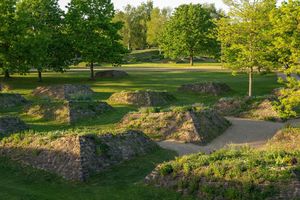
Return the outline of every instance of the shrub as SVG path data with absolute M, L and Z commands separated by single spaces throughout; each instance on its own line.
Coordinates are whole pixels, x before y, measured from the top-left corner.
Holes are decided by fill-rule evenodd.
M 160 170 L 160 174 L 163 176 L 165 176 L 171 174 L 173 172 L 173 168 L 172 165 L 169 164 L 165 164 L 161 166 Z

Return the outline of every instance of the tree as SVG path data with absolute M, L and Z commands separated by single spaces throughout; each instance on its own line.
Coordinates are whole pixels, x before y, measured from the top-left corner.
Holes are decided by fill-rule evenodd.
M 121 22 L 123 23 L 123 27 L 120 31 L 120 33 L 123 39 L 123 45 L 127 47 L 128 50 L 137 49 L 143 49 L 147 47 L 148 46 L 147 41 L 147 23 L 149 22 L 153 8 L 153 1 L 148 1 L 136 7 L 129 5 L 125 7 L 124 11 L 118 11 L 115 16 L 114 21 L 117 22 Z
M 253 78 L 254 70 L 268 68 L 274 66 L 273 60 L 271 59 L 272 55 L 269 50 L 272 38 L 271 38 L 269 33 L 272 28 L 269 18 L 269 14 L 276 7 L 276 0 L 241 0 L 239 1 L 231 0 L 224 2 L 229 6 L 230 10 L 227 17 L 222 18 L 217 22 L 218 28 L 218 37 L 221 43 L 222 49 L 222 61 L 226 67 L 228 67 L 236 71 L 247 71 L 249 78 L 249 84 L 248 95 L 253 96 Z
M 283 2 L 279 8 L 274 9 L 270 16 L 271 16 L 271 21 L 273 29 L 272 30 L 271 35 L 273 39 L 272 41 L 274 50 L 276 52 L 279 63 L 284 66 L 285 71 L 289 74 L 296 70 L 294 68 L 298 66 L 299 68 L 300 46 L 300 21 L 299 23 L 300 15 L 300 0 L 292 0 L 288 2 Z
M 160 39 L 160 47 L 164 52 L 165 56 L 175 59 L 181 57 L 190 57 L 190 64 L 193 65 L 195 56 L 211 56 L 215 55 L 219 50 L 219 45 L 215 38 L 211 37 L 212 32 L 215 27 L 213 20 L 215 16 L 210 7 L 204 5 L 198 4 L 190 4 L 188 5 L 183 5 L 177 8 L 176 9 L 173 15 L 167 23 Z
M 97 61 L 99 63 L 108 62 L 115 63 L 121 61 L 121 56 L 125 51 L 122 45 L 119 41 L 121 38 L 118 32 L 121 28 L 122 24 L 118 22 L 116 23 L 111 20 L 114 18 L 114 7 L 110 0 L 71 0 L 66 17 L 68 24 L 68 30 L 74 46 L 82 61 L 88 63 L 90 67 L 90 78 L 94 81 L 94 65 Z
M 171 14 L 171 10 L 169 9 L 164 9 L 160 10 L 159 8 L 154 8 L 151 13 L 151 15 L 150 19 L 147 23 L 147 42 L 150 46 L 157 47 L 159 42 L 159 39 L 162 33 L 163 28 L 166 23 L 168 20 Z
M 56 71 L 61 71 L 69 65 L 68 59 L 70 59 L 69 49 L 70 45 L 67 44 L 66 36 L 62 30 L 63 11 L 59 7 L 58 0 L 22 0 L 17 3 L 17 9 L 16 14 L 21 36 L 18 41 L 18 45 L 21 52 L 20 53 L 24 59 L 24 64 L 29 67 L 37 69 L 38 73 L 38 80 L 42 82 L 42 72 L 48 69 Z
M 272 30 L 272 34 L 274 49 L 277 55 L 278 61 L 280 64 L 284 66 L 284 71 L 286 75 L 287 73 L 286 87 L 280 91 L 279 102 L 277 106 L 282 115 L 282 117 L 287 118 L 296 116 L 295 108 L 300 105 L 300 81 L 295 78 L 300 72 L 300 63 L 299 61 L 300 55 L 300 1 L 298 0 L 290 0 L 292 1 L 285 2 L 278 8 L 273 10 L 271 14 Z
M 16 44 L 16 38 L 18 33 L 17 29 L 17 25 L 15 20 L 16 0 L 1 0 L 0 5 L 0 68 L 3 71 L 5 79 L 11 78 L 10 77 L 10 72 L 12 72 L 16 71 L 16 62 L 17 60 L 15 44 Z

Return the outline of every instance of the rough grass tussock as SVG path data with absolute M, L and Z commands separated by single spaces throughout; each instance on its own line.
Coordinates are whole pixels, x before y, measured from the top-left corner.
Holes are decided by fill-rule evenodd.
M 140 106 L 157 106 L 166 105 L 175 100 L 175 97 L 167 92 L 166 92 L 146 90 L 144 91 L 139 91 L 129 92 L 124 91 L 124 92 L 115 93 L 109 98 L 109 102 L 116 104 L 120 104 Z
M 175 190 L 183 194 L 190 194 L 200 198 L 209 199 L 256 199 L 296 199 L 300 198 L 300 169 L 299 165 L 300 157 L 299 145 L 300 141 L 300 132 L 299 128 L 285 128 L 277 133 L 268 143 L 265 147 L 258 149 L 253 149 L 249 147 L 223 149 L 210 154 L 205 154 L 201 153 L 177 158 L 175 160 L 158 165 L 154 171 L 146 177 L 145 182 L 151 185 L 160 186 Z
M 119 127 L 143 131 L 146 134 L 150 137 L 157 140 L 172 139 L 185 142 L 189 142 L 201 144 L 205 144 L 223 133 L 230 125 L 228 121 L 213 110 L 205 109 L 196 110 L 189 107 L 175 107 L 169 110 L 160 112 L 150 112 L 155 110 L 148 109 L 143 109 L 143 112 L 133 113 L 127 114 L 122 120 L 119 125 Z

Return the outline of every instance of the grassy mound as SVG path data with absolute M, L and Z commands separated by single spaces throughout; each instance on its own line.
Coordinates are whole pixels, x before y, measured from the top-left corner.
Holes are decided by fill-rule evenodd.
M 300 158 L 300 129 L 294 128 L 289 128 L 281 131 L 267 144 L 265 148 L 257 150 L 246 147 L 239 149 L 232 148 L 215 152 L 209 155 L 201 153 L 177 158 L 173 161 L 164 163 L 158 166 L 151 174 L 146 177 L 146 182 L 151 185 L 160 186 L 175 190 L 184 194 L 190 194 L 200 198 L 209 199 L 275 199 L 279 197 L 282 199 L 296 199 L 300 197 L 299 188 L 300 168 L 299 164 Z
M 232 90 L 226 83 L 214 82 L 200 82 L 202 83 L 185 84 L 178 88 L 178 91 L 185 92 L 190 92 L 202 94 L 207 94 L 211 95 L 218 96 L 225 93 L 232 91 Z
M 280 113 L 276 108 L 277 99 L 273 96 L 260 96 L 251 98 L 247 97 L 228 97 L 219 99 L 219 101 L 213 106 L 221 115 L 228 116 L 233 116 L 247 118 L 262 120 L 282 122 L 282 121 L 286 120 L 281 117 Z
M 73 124 L 83 119 L 89 119 L 97 117 L 101 117 L 101 115 L 110 111 L 114 109 L 111 106 L 104 102 L 96 101 L 40 101 L 40 102 L 30 105 L 25 109 L 25 113 L 30 116 L 38 119 L 51 120 L 57 121 L 61 123 L 68 123 Z
M 19 94 L 9 93 L 0 93 L 0 109 L 3 110 L 8 108 L 12 108 L 18 106 L 24 105 L 28 102 L 24 97 Z
M 173 139 L 174 140 L 185 142 L 201 144 L 205 144 L 209 142 L 215 138 L 220 135 L 230 126 L 230 122 L 215 112 L 214 110 L 206 109 L 199 107 L 174 107 L 170 109 L 160 110 L 159 108 L 155 108 L 141 109 L 141 111 L 136 113 L 130 113 L 125 116 L 120 123 L 118 127 L 142 131 L 150 137 L 157 140 Z
M 125 92 L 125 91 L 117 93 L 115 93 L 109 98 L 109 102 L 111 102 L 117 104 L 131 105 L 140 106 L 159 106 L 168 104 L 173 101 L 174 101 L 175 97 L 169 93 L 167 92 L 157 91 L 146 90 L 142 91 L 136 91 L 130 92 L 132 91 Z

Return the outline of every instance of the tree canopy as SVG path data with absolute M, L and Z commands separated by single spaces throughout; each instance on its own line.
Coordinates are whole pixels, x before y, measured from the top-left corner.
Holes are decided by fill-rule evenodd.
M 190 57 L 190 62 L 193 66 L 193 60 L 194 56 L 216 56 L 216 55 L 220 48 L 219 44 L 213 36 L 212 38 L 213 31 L 216 26 L 213 21 L 215 19 L 219 16 L 216 9 L 212 6 L 197 4 L 191 4 L 187 5 L 182 5 L 177 8 L 174 13 L 166 24 L 160 40 L 160 46 L 166 56 L 174 59 L 182 57 Z
M 21 64 L 38 70 L 39 77 L 39 81 L 42 81 L 42 72 L 47 69 L 57 71 L 61 71 L 69 65 L 67 59 L 71 57 L 65 53 L 69 51 L 64 51 L 68 46 L 62 31 L 63 24 L 62 19 L 63 13 L 58 4 L 58 0 L 22 0 L 17 3 L 16 15 L 20 36 L 18 40 L 18 46 L 24 62 Z
M 300 72 L 300 20 L 300 0 L 293 0 L 288 2 L 284 2 L 279 8 L 274 9 L 271 15 L 273 44 L 279 63 L 284 66 L 284 72 L 287 76 L 286 84 L 286 88 L 282 90 L 279 99 L 278 109 L 280 110 L 283 116 L 281 117 L 287 117 L 296 116 L 295 108 L 300 105 L 300 81 L 295 78 Z
M 273 54 L 269 52 L 272 41 L 272 37 L 269 35 L 272 28 L 269 18 L 270 13 L 276 6 L 276 0 L 258 0 L 260 1 L 244 0 L 237 1 L 231 0 L 227 0 L 226 3 L 230 9 L 228 16 L 221 19 L 217 22 L 218 28 L 218 37 L 222 45 L 222 61 L 226 67 L 228 67 L 236 71 L 246 71 L 249 75 L 249 86 L 248 95 L 252 97 L 253 91 L 253 73 L 255 69 L 268 69 L 275 65 L 272 58 Z
M 147 37 L 148 29 L 147 24 L 151 19 L 151 15 L 153 8 L 153 1 L 148 1 L 145 3 L 143 3 L 136 7 L 130 6 L 132 5 L 127 5 L 124 10 L 125 11 L 118 11 L 115 16 L 114 21 L 119 21 L 123 23 L 123 28 L 119 31 L 122 36 L 123 45 L 127 47 L 129 49 L 127 50 L 138 49 L 144 49 L 148 47 L 147 41 Z
M 119 41 L 121 38 L 118 32 L 121 28 L 121 24 L 117 22 L 113 22 L 114 14 L 115 14 L 113 5 L 110 0 L 71 0 L 66 17 L 68 25 L 68 33 L 69 33 L 74 47 L 80 58 L 80 61 L 86 62 L 90 65 L 91 73 L 91 79 L 94 79 L 94 64 L 97 63 L 109 62 L 113 63 L 120 62 L 121 56 L 125 51 Z
M 166 8 L 164 9 L 154 8 L 151 13 L 150 19 L 147 23 L 147 42 L 149 46 L 153 47 L 157 47 L 159 44 L 159 40 L 161 36 L 163 29 L 165 25 L 169 19 L 171 14 L 171 10 Z
M 15 20 L 16 0 L 2 0 L 0 3 L 0 68 L 4 73 L 6 78 L 10 78 L 9 77 L 10 72 L 16 71 L 15 63 L 18 59 L 17 58 L 17 49 L 15 48 L 17 37 L 17 25 Z

